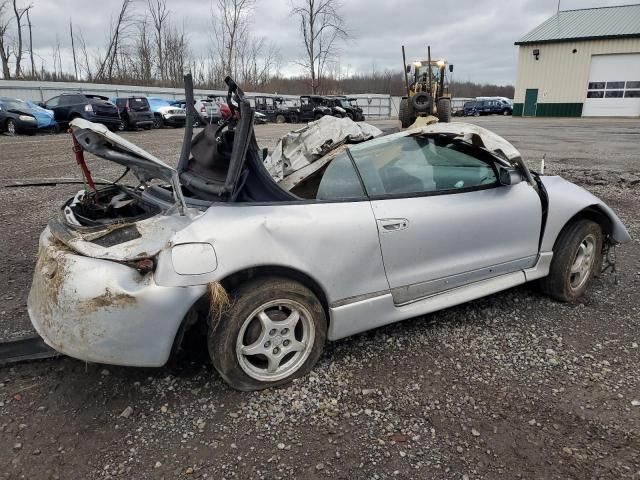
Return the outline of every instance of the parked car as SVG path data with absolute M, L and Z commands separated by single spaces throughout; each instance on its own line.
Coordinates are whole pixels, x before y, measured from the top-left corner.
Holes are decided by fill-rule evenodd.
M 341 145 L 295 172 L 296 186 L 288 190 L 267 173 L 251 124 L 252 110 L 239 87 L 227 80 L 241 112 L 212 139 L 205 129 L 186 145 L 177 170 L 101 126 L 77 118 L 70 124 L 83 150 L 131 168 L 142 186 L 108 185 L 98 192 L 82 190 L 65 202 L 40 237 L 39 252 L 27 308 L 35 329 L 52 348 L 84 361 L 151 367 L 163 365 L 186 330 L 196 324 L 205 330 L 213 365 L 233 388 L 251 390 L 280 385 L 309 372 L 319 358 L 326 340 L 335 340 L 407 318 L 419 316 L 537 280 L 543 292 L 560 301 L 576 302 L 588 287 L 610 246 L 631 240 L 623 223 L 604 202 L 580 187 L 558 177 L 531 172 L 517 150 L 503 138 L 479 126 L 457 122 L 431 125 L 355 144 L 334 141 L 333 132 L 345 123 L 329 117 L 304 128 L 299 137 L 287 138 L 291 151 L 303 156 L 317 146 Z M 358 142 L 363 124 L 351 124 L 345 140 Z
M 126 130 L 139 128 L 152 129 L 154 122 L 154 115 L 151 109 L 147 98 L 142 96 L 118 97 L 113 100 L 119 111 L 121 121 L 119 127 L 120 130 Z
M 300 96 L 300 105 L 297 109 L 297 121 L 304 121 L 302 122 L 317 120 L 323 116 L 332 114 L 332 109 L 326 105 L 326 101 L 324 97 L 317 95 L 306 95 L 304 96 Z
M 513 110 L 511 105 L 507 101 L 497 100 L 483 100 L 475 101 L 474 104 L 475 111 L 479 115 L 489 115 L 493 114 L 506 115 L 511 115 Z
M 463 107 L 463 115 L 466 116 L 480 116 L 479 103 L 481 102 L 473 101 L 465 102 L 465 103 Z
M 37 121 L 39 131 L 47 131 L 51 133 L 59 133 L 60 129 L 59 124 L 55 120 L 53 111 L 42 108 L 37 103 L 27 100 L 25 102 L 31 110 Z
M 105 96 L 89 94 L 75 93 L 65 93 L 38 104 L 41 107 L 54 112 L 54 118 L 59 125 L 63 128 L 67 128 L 69 122 L 75 118 L 82 118 L 97 123 L 102 123 L 110 129 L 115 130 L 120 127 L 121 121 L 117 107 Z
M 38 131 L 47 131 L 53 133 L 59 132 L 59 126 L 54 119 L 54 115 L 52 111 L 44 109 L 33 102 L 10 98 L 0 97 L 0 132 L 5 131 L 8 135 L 13 135 L 17 133 L 23 133 L 32 134 Z
M 161 98 L 151 97 L 147 99 L 154 116 L 153 128 L 161 128 L 165 126 L 180 127 L 184 127 L 186 120 L 186 110 L 171 104 L 170 102 Z
M 338 106 L 342 107 L 346 112 L 346 116 L 355 121 L 364 121 L 365 117 L 362 108 L 358 104 L 357 98 L 349 98 L 345 96 L 336 96 Z

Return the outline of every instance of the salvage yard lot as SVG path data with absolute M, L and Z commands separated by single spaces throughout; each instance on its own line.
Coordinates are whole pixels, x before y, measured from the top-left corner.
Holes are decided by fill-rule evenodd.
M 66 358 L 0 368 L 0 474 L 8 478 L 342 478 L 347 479 L 404 478 L 640 478 L 640 243 L 640 123 L 636 120 L 606 119 L 527 119 L 504 117 L 482 117 L 471 120 L 511 140 L 536 171 L 544 153 L 547 173 L 562 175 L 600 196 L 622 218 L 634 240 L 617 250 L 618 271 L 599 277 L 578 305 L 557 304 L 527 285 L 461 306 L 380 329 L 330 344 L 312 374 L 284 388 L 252 393 L 232 392 L 209 365 L 196 359 L 160 369 L 137 369 L 88 364 Z M 54 208 L 80 188 L 79 184 L 0 189 L 3 252 L 0 267 L 0 339 L 32 333 L 25 307 L 37 250 L 37 238 Z M 79 177 L 67 135 L 27 137 L 0 137 L 0 182 L 3 187 L 19 179 Z M 168 163 L 176 164 L 183 132 L 180 128 L 123 135 Z M 270 148 L 291 125 L 256 126 L 259 146 Z M 124 170 L 91 157 L 88 163 L 96 178 L 116 179 Z M 396 121 L 377 121 L 377 127 L 394 128 Z

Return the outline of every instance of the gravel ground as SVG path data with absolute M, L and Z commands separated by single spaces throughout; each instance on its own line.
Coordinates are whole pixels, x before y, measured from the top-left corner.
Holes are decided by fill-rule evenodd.
M 330 344 L 313 373 L 285 388 L 253 393 L 230 391 L 206 361 L 184 360 L 170 368 L 138 369 L 89 364 L 66 358 L 0 368 L 0 474 L 7 478 L 132 478 L 139 479 L 210 478 L 401 479 L 552 478 L 640 479 L 640 244 L 640 190 L 639 125 L 637 120 L 525 119 L 490 117 L 472 121 L 491 128 L 514 143 L 534 166 L 545 152 L 548 173 L 559 173 L 603 198 L 625 222 L 635 241 L 617 249 L 618 271 L 598 278 L 579 305 L 568 305 L 550 301 L 529 284 L 451 309 L 407 321 Z M 0 188 L 3 254 L 0 260 L 0 339 L 31 333 L 25 305 L 35 260 L 37 238 L 52 211 L 79 186 Z M 66 135 L 34 137 L 0 137 L 0 180 L 4 186 L 19 178 L 78 176 Z M 182 130 L 125 133 L 136 143 L 169 162 L 177 160 Z M 271 148 L 287 126 L 257 126 L 258 143 Z M 98 177 L 115 178 L 122 170 L 92 158 L 89 165 Z

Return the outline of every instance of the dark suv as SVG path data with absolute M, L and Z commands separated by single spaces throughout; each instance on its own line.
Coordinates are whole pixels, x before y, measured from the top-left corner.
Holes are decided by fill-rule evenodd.
M 113 103 L 109 102 L 107 97 L 97 95 L 73 93 L 59 95 L 52 98 L 43 103 L 38 105 L 54 112 L 54 118 L 57 122 L 66 127 L 71 120 L 78 117 L 85 119 L 92 122 L 103 124 L 114 131 L 120 127 L 121 121 L 118 109 Z
M 326 101 L 324 97 L 317 95 L 300 96 L 300 106 L 298 109 L 298 120 L 304 121 L 317 120 L 323 116 L 332 114 L 331 108 L 325 105 Z
M 151 129 L 153 125 L 153 113 L 151 112 L 149 103 L 146 97 L 121 97 L 115 99 L 115 103 L 118 109 L 120 116 L 120 130 L 124 130 L 140 128 Z
M 479 115 L 489 115 L 493 114 L 506 115 L 512 115 L 512 109 L 511 105 L 507 102 L 497 99 L 493 99 L 491 100 L 479 100 L 475 102 L 475 107 Z
M 364 121 L 365 119 L 362 108 L 358 106 L 356 98 L 348 98 L 345 96 L 331 96 L 327 98 L 332 102 L 331 106 L 334 111 L 336 106 L 340 108 L 345 111 L 341 116 L 347 117 L 354 121 Z

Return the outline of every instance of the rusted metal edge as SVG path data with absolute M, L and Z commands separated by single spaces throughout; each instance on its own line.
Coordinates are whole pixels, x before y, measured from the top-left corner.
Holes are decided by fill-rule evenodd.
M 40 336 L 34 335 L 5 341 L 0 340 L 0 366 L 25 361 L 44 359 L 59 356 L 60 354 L 47 345 Z

